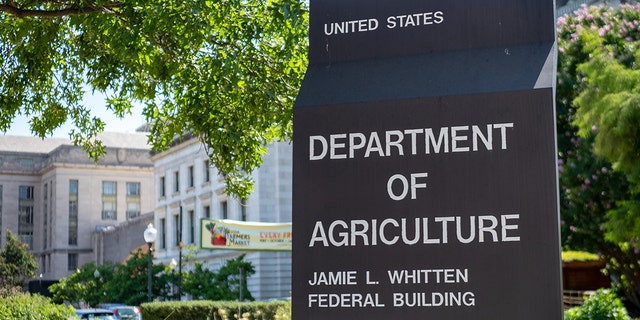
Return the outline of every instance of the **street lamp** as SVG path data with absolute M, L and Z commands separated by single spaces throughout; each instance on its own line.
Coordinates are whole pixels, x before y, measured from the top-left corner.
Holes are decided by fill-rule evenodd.
M 176 288 L 175 273 L 175 269 L 178 263 L 177 262 L 175 259 L 176 258 L 172 258 L 169 264 L 169 267 L 172 273 L 172 279 L 171 277 L 172 285 L 172 299 L 175 300 L 176 300 L 177 291 Z
M 144 239 L 148 246 L 148 302 L 152 302 L 152 246 L 155 241 L 157 233 L 157 230 L 154 228 L 152 223 L 150 223 L 144 232 Z
M 95 279 L 96 287 L 96 297 L 97 295 L 96 302 L 96 307 L 100 302 L 100 277 L 101 275 L 98 269 L 96 268 L 93 274 Z

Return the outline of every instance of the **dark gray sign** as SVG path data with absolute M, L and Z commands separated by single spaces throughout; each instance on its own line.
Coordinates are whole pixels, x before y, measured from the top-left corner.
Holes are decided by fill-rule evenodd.
M 492 47 L 505 47 L 534 43 L 554 41 L 554 1 L 528 0 L 436 0 L 424 1 L 410 0 L 382 1 L 360 0 L 311 0 L 310 31 L 310 49 L 309 56 L 311 64 L 330 64 L 336 62 L 461 50 Z
M 527 0 L 451 1 L 311 1 L 311 31 L 310 66 L 294 111 L 293 319 L 562 319 L 553 87 L 555 47 L 552 1 Z M 391 22 L 402 23 L 402 29 L 389 28 Z

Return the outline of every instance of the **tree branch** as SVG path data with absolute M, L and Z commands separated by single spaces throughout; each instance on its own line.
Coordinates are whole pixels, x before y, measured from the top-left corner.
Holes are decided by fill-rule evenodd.
M 102 7 L 92 7 L 68 8 L 56 10 L 33 10 L 23 9 L 12 5 L 2 4 L 0 2 L 0 12 L 5 12 L 19 18 L 30 17 L 39 17 L 50 18 L 68 16 L 73 16 L 84 15 L 96 12 L 100 12 L 112 14 L 115 12 L 109 8 L 123 5 L 120 3 Z

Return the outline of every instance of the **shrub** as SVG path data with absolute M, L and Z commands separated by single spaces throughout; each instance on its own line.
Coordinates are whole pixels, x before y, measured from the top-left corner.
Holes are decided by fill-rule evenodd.
M 277 308 L 276 314 L 275 316 L 275 320 L 291 320 L 291 300 L 288 300 L 287 303 Z
M 586 298 L 583 305 L 569 309 L 565 313 L 565 320 L 630 320 L 627 311 L 620 300 L 611 290 L 605 289 L 599 289 L 595 295 Z
M 278 313 L 283 320 L 290 319 L 290 311 L 289 318 L 286 318 L 286 310 L 288 304 L 290 309 L 290 302 L 286 301 L 258 302 L 245 302 L 213 301 L 202 300 L 196 301 L 157 302 L 147 303 L 141 304 L 142 315 L 145 320 L 176 320 L 180 319 L 199 320 L 275 320 Z
M 586 252 L 578 251 L 562 251 L 562 261 L 564 262 L 575 261 L 597 261 L 601 259 L 595 254 Z
M 75 315 L 74 309 L 66 306 L 52 303 L 50 299 L 36 294 L 22 293 L 14 292 L 10 294 L 0 293 L 0 319 L 41 320 L 39 319 L 56 320 L 65 320 L 69 319 Z

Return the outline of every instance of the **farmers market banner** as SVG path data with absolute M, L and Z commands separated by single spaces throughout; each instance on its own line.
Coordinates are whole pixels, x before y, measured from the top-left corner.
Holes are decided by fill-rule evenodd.
M 201 248 L 206 249 L 219 249 L 240 250 L 263 251 L 291 251 L 292 245 L 292 223 L 271 223 L 239 221 L 233 220 L 201 219 Z

